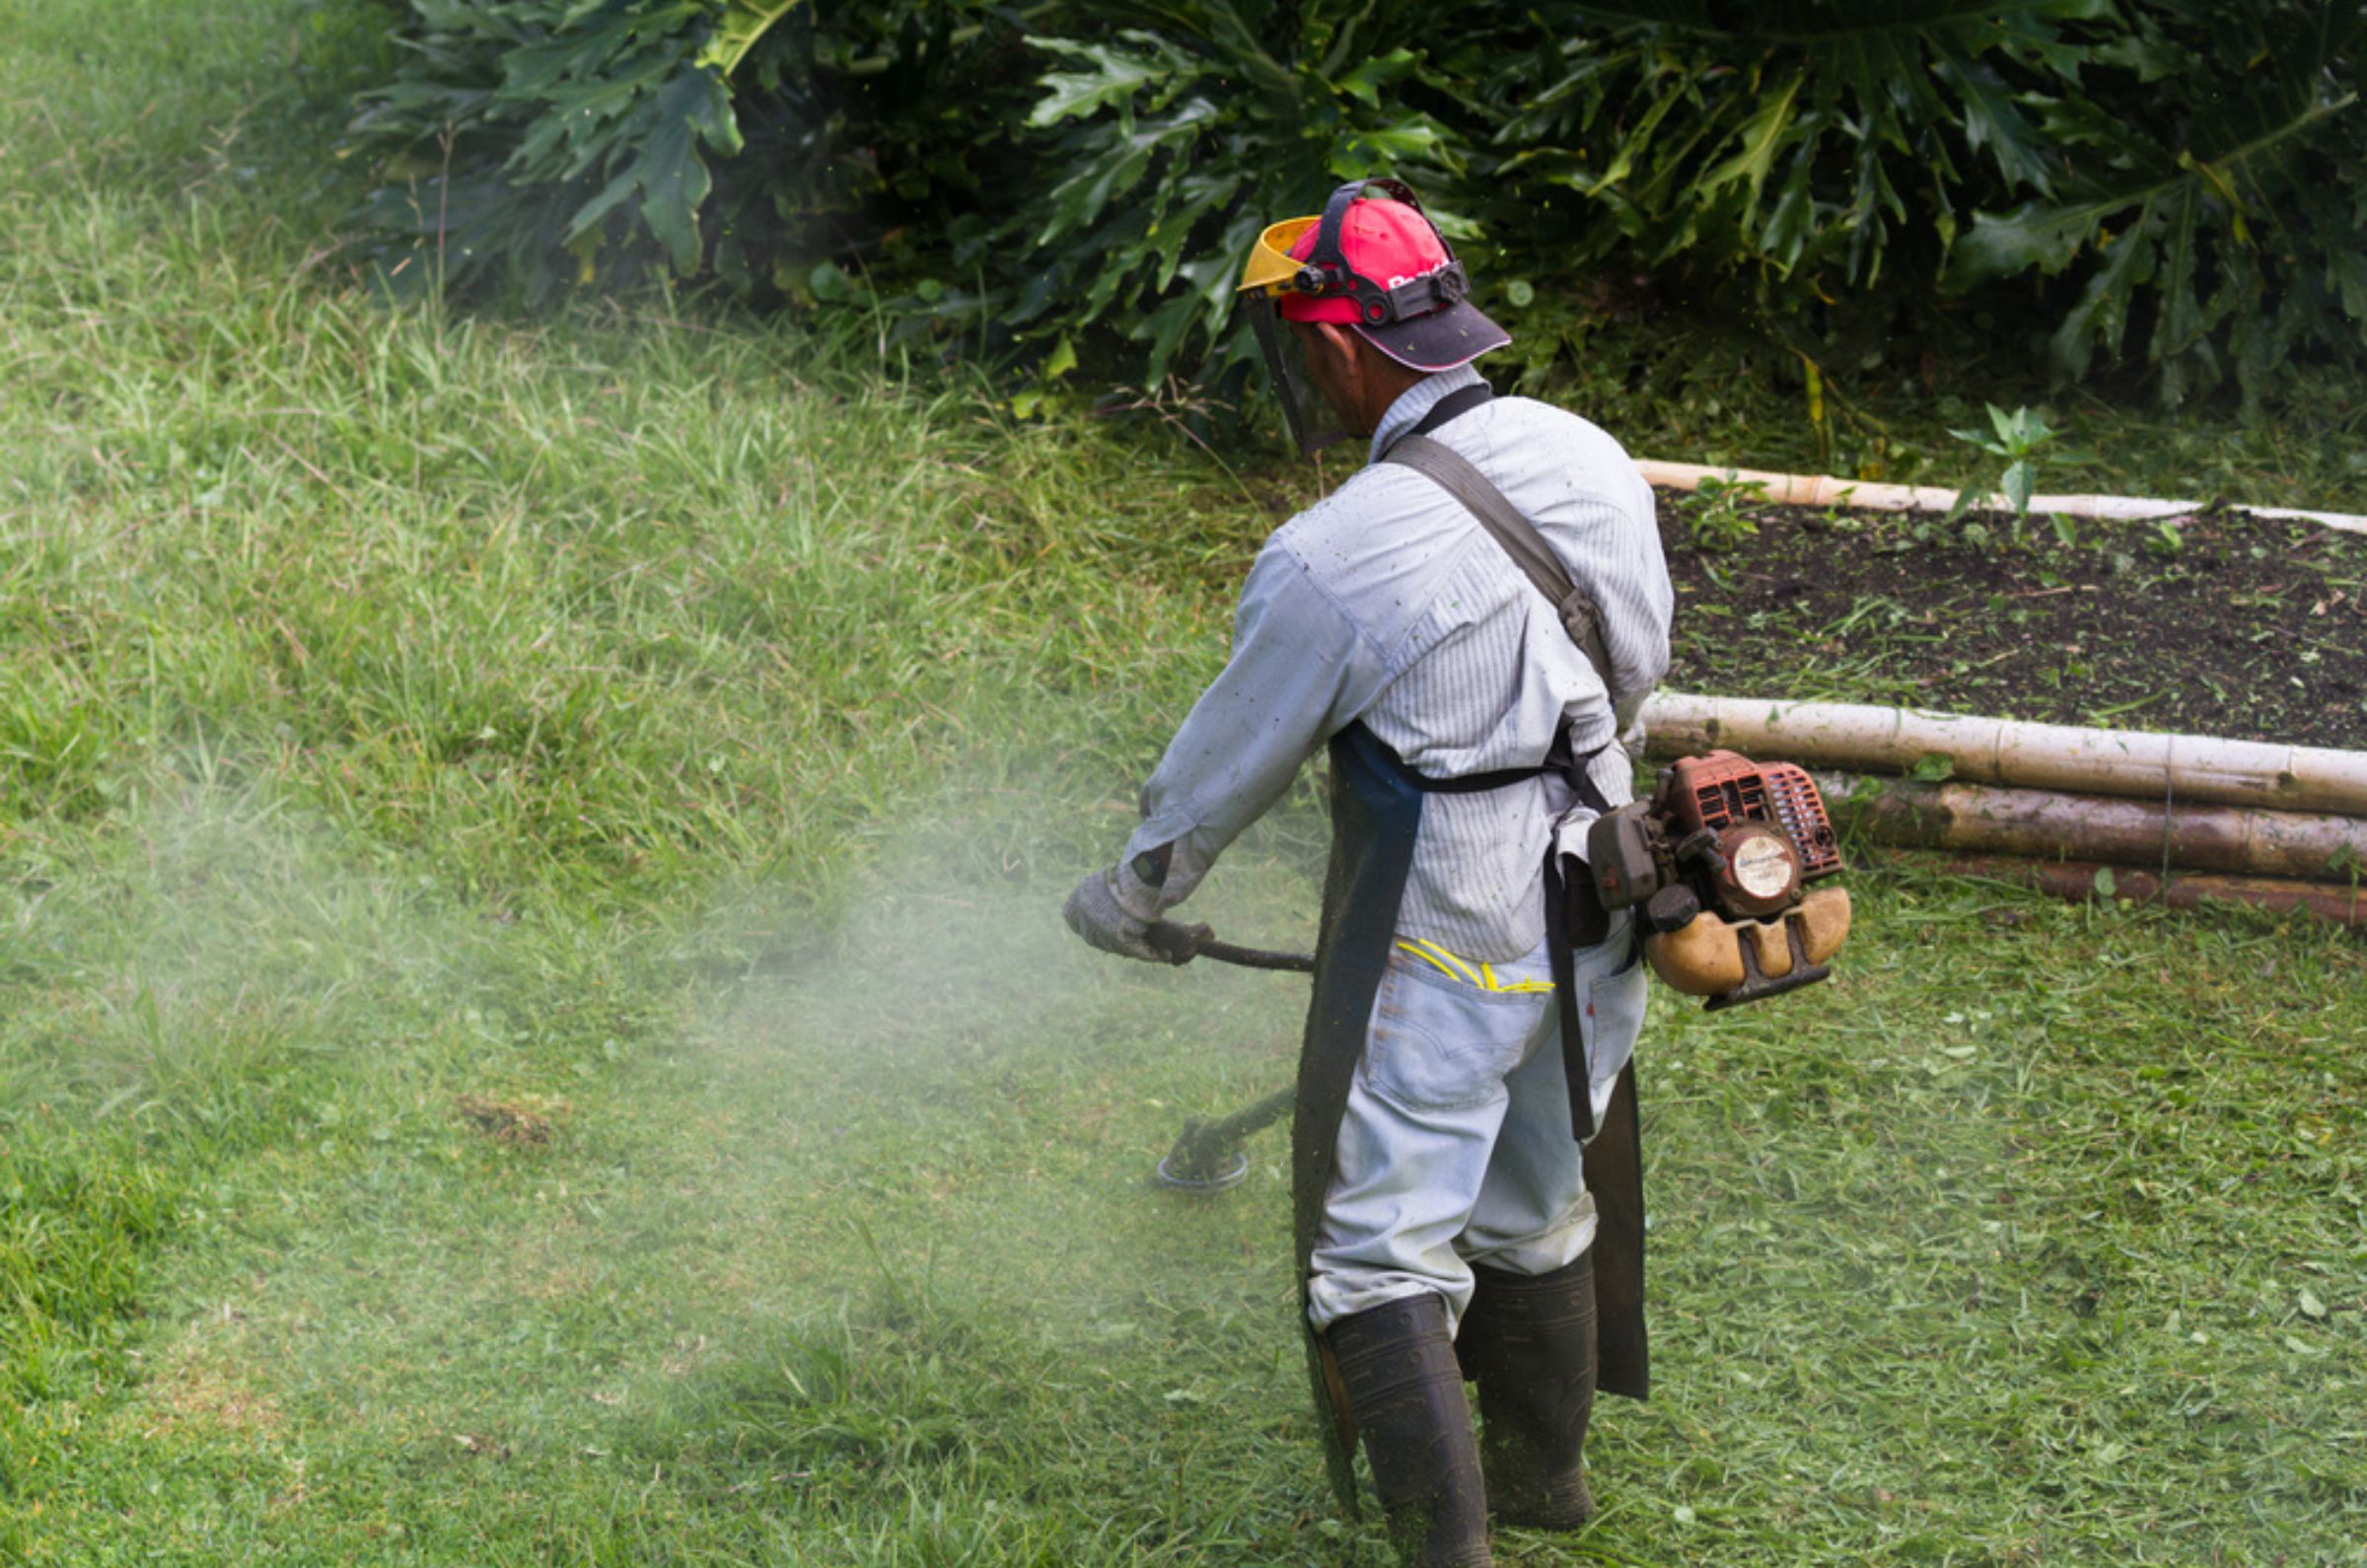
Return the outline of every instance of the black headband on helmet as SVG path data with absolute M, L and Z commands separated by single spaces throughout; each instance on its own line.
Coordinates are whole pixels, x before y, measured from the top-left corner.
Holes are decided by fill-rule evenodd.
M 1356 303 L 1363 325 L 1378 326 L 1428 314 L 1461 301 L 1470 293 L 1468 275 L 1444 235 L 1431 226 L 1448 260 L 1432 272 L 1391 288 L 1352 270 L 1339 244 L 1344 218 L 1350 206 L 1372 188 L 1408 206 L 1429 222 L 1415 191 L 1403 181 L 1386 178 L 1346 181 L 1331 191 L 1319 224 L 1315 246 L 1291 283 L 1295 293 L 1318 298 L 1345 297 Z

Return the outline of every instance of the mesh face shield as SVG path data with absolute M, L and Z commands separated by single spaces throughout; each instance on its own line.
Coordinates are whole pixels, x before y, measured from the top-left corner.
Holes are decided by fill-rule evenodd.
M 1336 413 L 1309 376 L 1298 322 L 1352 328 L 1364 343 L 1402 367 L 1425 374 L 1453 369 L 1510 342 L 1509 335 L 1469 302 L 1469 275 L 1410 188 L 1392 178 L 1350 180 L 1333 189 L 1322 213 L 1268 225 L 1254 244 L 1235 291 L 1246 298 L 1277 396 L 1299 451 L 1310 454 L 1350 434 L 1357 415 Z
M 1275 298 L 1257 294 L 1247 301 L 1254 329 L 1257 337 L 1276 398 L 1281 402 L 1290 434 L 1301 455 L 1311 454 L 1344 439 L 1347 433 L 1327 399 L 1317 390 L 1307 372 L 1303 345 L 1299 333 L 1279 316 Z

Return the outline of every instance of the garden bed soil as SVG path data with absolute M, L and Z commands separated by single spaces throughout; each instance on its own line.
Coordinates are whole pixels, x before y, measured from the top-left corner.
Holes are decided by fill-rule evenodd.
M 1678 596 L 1671 687 L 1720 694 L 1873 702 L 2059 723 L 2367 749 L 2367 536 L 2227 511 L 2203 512 L 2157 525 L 2028 519 L 2016 543 L 2012 517 L 1982 513 L 1952 524 L 1935 515 L 1737 505 L 1733 495 L 1659 491 L 1660 524 Z

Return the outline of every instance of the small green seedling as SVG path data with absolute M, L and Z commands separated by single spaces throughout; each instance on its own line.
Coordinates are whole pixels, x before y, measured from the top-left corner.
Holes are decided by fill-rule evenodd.
M 2024 530 L 2037 484 L 2039 454 L 2057 434 L 2041 413 L 2021 405 L 2010 415 L 1993 403 L 1985 405 L 1994 434 L 1974 430 L 1953 429 L 1950 434 L 1993 457 L 2004 459 L 2007 464 L 1998 482 L 1998 489 L 2014 513 L 2014 543 L 2023 543 Z M 1962 516 L 1978 497 L 1969 488 L 1960 491 L 1947 519 L 1951 523 Z
M 1764 482 L 1704 476 L 1699 482 L 1686 514 L 1688 535 L 1695 548 L 1706 553 L 1730 548 L 1757 535 L 1757 523 L 1746 509 L 1764 500 Z

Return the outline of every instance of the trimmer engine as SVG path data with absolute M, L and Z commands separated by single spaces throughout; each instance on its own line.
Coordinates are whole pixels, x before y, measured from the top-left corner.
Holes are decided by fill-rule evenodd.
M 1761 764 L 1725 749 L 1681 759 L 1663 771 L 1653 795 L 1597 820 L 1588 833 L 1588 860 L 1596 893 L 1606 911 L 1640 905 L 1647 957 L 1664 981 L 1685 994 L 1705 996 L 1712 1010 L 1782 993 L 1829 976 L 1826 961 L 1842 945 L 1850 920 L 1849 894 L 1838 887 L 1809 891 L 1808 884 L 1842 870 L 1837 841 L 1815 784 L 1805 770 L 1790 764 Z

